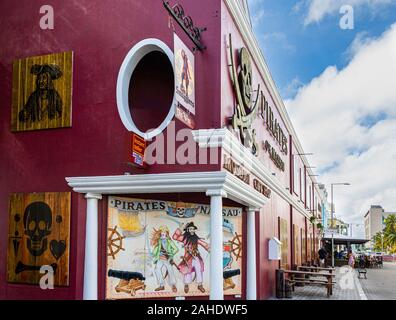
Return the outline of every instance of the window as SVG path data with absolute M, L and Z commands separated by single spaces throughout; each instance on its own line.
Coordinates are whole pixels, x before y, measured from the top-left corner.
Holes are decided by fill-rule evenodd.
M 297 156 L 295 155 L 293 155 L 293 191 L 297 196 L 297 187 L 299 179 L 299 172 L 297 160 Z
M 157 39 L 145 39 L 134 46 L 127 55 L 120 69 L 117 82 L 117 104 L 120 117 L 124 125 L 128 130 L 137 134 L 148 140 L 160 134 L 169 124 L 173 118 L 175 113 L 174 74 L 174 56 L 172 50 L 163 42 Z M 147 86 L 150 86 L 150 90 L 147 90 Z M 151 94 L 154 92 L 161 94 Z

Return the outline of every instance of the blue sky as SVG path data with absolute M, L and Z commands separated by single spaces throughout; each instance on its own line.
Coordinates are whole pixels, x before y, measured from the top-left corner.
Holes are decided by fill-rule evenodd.
M 272 75 L 283 98 L 290 117 L 305 151 L 315 153 L 309 157 L 311 166 L 317 167 L 318 181 L 325 184 L 329 191 L 331 182 L 349 182 L 352 186 L 335 188 L 336 215 L 348 223 L 360 223 L 360 228 L 353 228 L 358 236 L 364 237 L 362 225 L 364 215 L 371 205 L 382 205 L 386 211 L 396 212 L 396 103 L 396 0 L 248 0 L 254 29 Z M 344 4 L 350 4 L 354 10 L 354 28 L 350 30 L 341 30 L 339 23 L 342 16 L 339 11 Z
M 307 83 L 313 78 L 319 75 L 330 65 L 334 65 L 341 69 L 348 63 L 349 59 L 348 49 L 357 35 L 368 37 L 376 37 L 382 34 L 396 19 L 396 5 L 385 5 L 381 4 L 374 10 L 369 5 L 354 6 L 354 30 L 342 30 L 339 26 L 339 22 L 342 15 L 336 12 L 326 16 L 320 21 L 305 25 L 304 21 L 307 15 L 309 2 L 298 0 L 249 0 L 249 5 L 255 32 L 263 51 L 265 58 L 280 92 L 284 99 L 293 98 L 296 92 L 296 88 Z

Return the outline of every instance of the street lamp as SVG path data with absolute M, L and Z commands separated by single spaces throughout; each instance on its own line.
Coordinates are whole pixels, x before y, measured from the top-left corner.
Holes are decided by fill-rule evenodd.
M 331 183 L 331 226 L 333 229 L 334 221 L 334 207 L 333 190 L 334 186 L 338 185 L 349 186 L 350 186 L 350 183 Z M 331 248 L 332 264 L 333 269 L 334 267 L 334 233 L 332 230 L 332 244 Z

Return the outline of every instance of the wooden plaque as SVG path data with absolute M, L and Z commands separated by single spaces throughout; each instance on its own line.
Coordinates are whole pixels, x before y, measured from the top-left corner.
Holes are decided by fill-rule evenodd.
M 295 265 L 300 266 L 301 264 L 301 253 L 300 246 L 301 248 L 300 240 L 301 242 L 300 234 L 300 230 L 298 226 L 294 224 L 293 226 L 294 244 L 294 264 L 297 264 Z
M 307 244 L 306 233 L 305 229 L 302 228 L 301 231 L 301 235 L 302 251 L 302 263 L 306 263 L 307 261 L 307 257 L 306 250 Z
M 69 251 L 70 229 L 70 215 L 71 195 L 68 191 L 62 193 L 47 193 L 11 194 L 9 204 L 9 221 L 8 244 L 7 269 L 7 281 L 17 283 L 38 284 L 45 273 L 40 273 L 41 266 L 52 266 L 54 271 L 54 286 L 69 286 Z
M 72 107 L 72 86 L 73 52 L 62 53 L 31 57 L 14 61 L 13 66 L 11 129 L 13 132 L 67 127 L 71 127 Z
M 288 258 L 289 244 L 288 225 L 287 220 L 283 219 L 279 217 L 278 219 L 279 227 L 279 238 L 282 244 L 281 249 L 281 268 L 284 269 L 288 269 L 289 267 Z

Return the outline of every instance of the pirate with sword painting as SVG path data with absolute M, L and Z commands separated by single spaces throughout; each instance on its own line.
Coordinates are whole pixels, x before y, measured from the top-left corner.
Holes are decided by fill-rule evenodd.
M 180 262 L 178 266 L 178 270 L 183 274 L 184 285 L 184 292 L 187 294 L 189 291 L 189 286 L 192 282 L 196 282 L 198 284 L 197 289 L 203 293 L 205 293 L 205 290 L 202 284 L 203 283 L 204 263 L 199 250 L 199 246 L 203 247 L 207 251 L 209 252 L 209 244 L 207 243 L 201 238 L 196 234 L 196 230 L 198 229 L 193 222 L 190 222 L 185 225 L 181 224 L 179 228 L 175 231 L 172 238 L 182 243 L 184 247 L 185 252 L 181 262 Z M 192 276 L 195 274 L 195 277 Z

